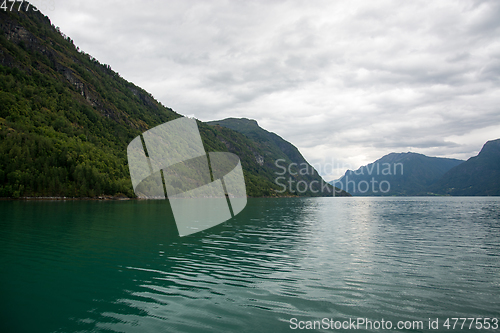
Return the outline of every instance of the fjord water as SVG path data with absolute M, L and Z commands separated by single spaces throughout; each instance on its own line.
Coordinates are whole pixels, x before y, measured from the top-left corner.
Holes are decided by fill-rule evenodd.
M 442 329 L 442 322 L 449 317 L 500 317 L 500 198 L 479 197 L 357 198 L 308 198 L 250 199 L 242 213 L 221 225 L 188 237 L 178 237 L 168 201 L 0 201 L 0 332 L 290 332 L 290 318 L 304 321 L 328 318 L 339 320 L 362 318 L 397 321 L 424 321 L 426 332 L 429 319 L 440 318 L 440 331 L 454 331 Z

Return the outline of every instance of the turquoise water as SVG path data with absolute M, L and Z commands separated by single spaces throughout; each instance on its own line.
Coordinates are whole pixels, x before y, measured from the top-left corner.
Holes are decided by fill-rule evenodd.
M 463 330 L 442 327 L 447 317 L 500 318 L 500 198 L 427 198 L 316 198 L 250 199 L 246 208 L 233 219 L 206 231 L 182 239 L 177 236 L 172 214 L 167 201 L 128 201 L 110 202 L 84 201 L 0 202 L 0 332 L 292 332 L 293 323 L 327 320 L 346 321 L 361 318 L 373 321 L 423 321 L 425 329 L 392 329 L 393 332 L 446 331 L 475 331 L 468 320 Z M 428 330 L 428 319 L 439 319 L 438 330 Z M 499 332 L 500 328 L 481 331 Z M 363 325 L 358 331 L 367 331 Z

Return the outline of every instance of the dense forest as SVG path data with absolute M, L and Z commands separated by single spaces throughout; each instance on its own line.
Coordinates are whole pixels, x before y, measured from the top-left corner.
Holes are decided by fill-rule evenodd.
M 182 116 L 155 100 L 152 95 L 124 79 L 109 66 L 100 62 L 74 45 L 73 41 L 50 22 L 49 18 L 37 11 L 0 11 L 0 197 L 58 196 L 71 197 L 120 196 L 134 197 L 127 162 L 126 149 L 129 142 L 138 135 L 150 128 Z M 281 189 L 273 181 L 275 176 L 274 155 L 263 145 L 242 134 L 228 128 L 198 123 L 206 151 L 230 151 L 238 155 L 242 161 L 248 196 L 261 196 L 295 195 L 288 191 L 281 193 L 275 191 Z M 308 191 L 300 195 L 313 195 Z

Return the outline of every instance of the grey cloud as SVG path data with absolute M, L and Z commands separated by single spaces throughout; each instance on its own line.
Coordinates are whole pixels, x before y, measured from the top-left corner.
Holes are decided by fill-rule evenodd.
M 500 29 L 500 3 L 497 1 L 492 0 L 488 1 L 483 1 L 477 2 L 476 6 L 471 7 L 476 13 L 471 18 L 468 25 L 469 32 L 473 34 L 479 38 L 492 37 L 496 34 L 497 36 Z
M 251 118 L 298 146 L 312 162 L 324 160 L 324 152 L 343 154 L 339 159 L 348 160 L 360 155 L 375 159 L 386 153 L 406 150 L 456 156 L 475 152 L 477 143 L 489 139 L 480 129 L 500 125 L 498 106 L 500 102 L 500 44 L 498 40 L 500 21 L 500 3 L 496 1 L 385 2 L 381 4 L 368 1 L 335 2 L 275 1 L 230 2 L 222 1 L 149 1 L 139 8 L 131 1 L 101 2 L 89 0 L 57 3 L 56 11 L 46 14 L 84 50 L 115 69 L 125 78 L 147 89 L 164 104 L 183 114 L 193 114 L 201 120 L 212 120 L 229 116 Z
M 459 52 L 447 57 L 445 60 L 451 63 L 460 62 L 469 59 L 471 55 L 470 54 L 469 52 Z

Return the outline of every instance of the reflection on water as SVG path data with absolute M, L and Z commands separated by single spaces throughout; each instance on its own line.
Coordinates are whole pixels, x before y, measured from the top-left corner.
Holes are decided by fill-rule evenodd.
M 361 317 L 376 320 L 423 320 L 426 324 L 429 317 L 498 317 L 500 313 L 500 199 L 495 198 L 291 198 L 287 199 L 250 199 L 242 213 L 225 223 L 195 235 L 178 238 L 169 204 L 164 201 L 98 202 L 0 202 L 0 233 L 1 273 L 0 281 L 2 324 L 6 331 L 35 332 L 117 331 L 122 332 L 288 332 L 290 318 L 295 317 L 301 320 L 320 320 L 324 317 L 342 320 Z

